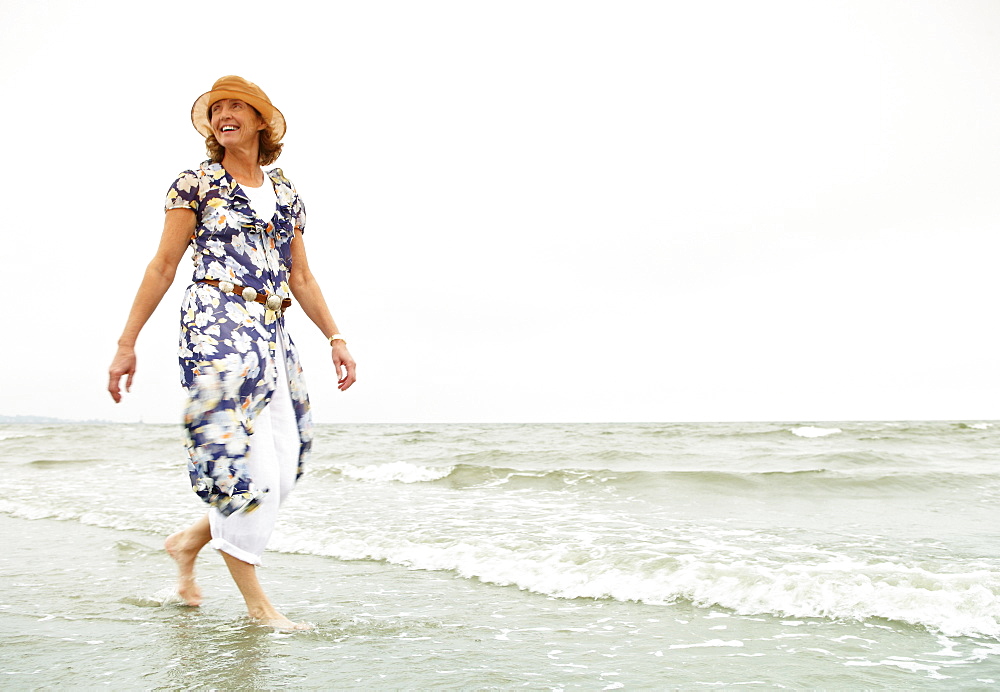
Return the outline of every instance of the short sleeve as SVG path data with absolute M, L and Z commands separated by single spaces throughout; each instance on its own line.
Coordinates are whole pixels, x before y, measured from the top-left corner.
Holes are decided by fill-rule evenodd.
M 165 211 L 187 208 L 191 209 L 197 213 L 199 204 L 198 197 L 199 177 L 191 170 L 181 173 L 171 186 L 167 194 L 165 204 Z
M 293 225 L 297 233 L 304 234 L 306 223 L 306 215 L 304 203 L 296 191 L 292 207 Z

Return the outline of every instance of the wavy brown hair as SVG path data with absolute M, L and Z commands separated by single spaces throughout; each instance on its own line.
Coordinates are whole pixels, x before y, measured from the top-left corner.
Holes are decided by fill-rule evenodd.
M 259 150 L 258 165 L 265 166 L 274 162 L 279 156 L 283 147 L 282 143 L 274 141 L 273 132 L 269 125 L 259 132 Z M 221 163 L 225 155 L 225 148 L 218 142 L 213 133 L 206 137 L 206 149 L 213 163 Z M 262 121 L 259 111 L 252 109 Z M 211 121 L 211 114 L 209 110 L 209 121 Z

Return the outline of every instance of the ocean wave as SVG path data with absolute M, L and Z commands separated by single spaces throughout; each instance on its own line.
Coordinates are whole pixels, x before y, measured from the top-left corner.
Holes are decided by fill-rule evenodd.
M 106 459 L 90 458 L 70 458 L 68 459 L 35 459 L 27 462 L 27 465 L 40 468 L 47 468 L 68 465 L 73 466 L 91 463 L 99 463 L 106 462 Z
M 926 552 L 889 554 L 851 545 L 805 545 L 778 533 L 681 523 L 653 531 L 626 515 L 611 513 L 597 515 L 592 507 L 577 516 L 553 513 L 546 507 L 565 509 L 567 504 L 555 497 L 547 504 L 522 496 L 510 515 L 519 517 L 516 526 L 469 518 L 452 526 L 445 515 L 416 524 L 391 513 L 374 523 L 365 516 L 352 523 L 317 524 L 312 513 L 290 514 L 272 542 L 271 549 L 351 560 L 375 560 L 416 569 L 450 572 L 462 577 L 566 599 L 589 598 L 639 602 L 654 606 L 683 602 L 706 608 L 725 608 L 743 615 L 859 620 L 886 619 L 952 635 L 1000 637 L 1000 565 L 996 561 L 961 559 L 950 553 L 936 560 Z M 63 519 L 99 527 L 168 533 L 191 517 L 187 503 L 153 515 L 76 504 L 61 508 L 0 499 L 0 512 L 26 519 Z
M 0 434 L 0 441 L 12 440 L 17 439 L 23 438 L 38 437 L 42 437 L 42 435 L 27 433 L 9 433 L 5 434 Z
M 700 607 L 723 607 L 742 615 L 857 620 L 883 619 L 921 627 L 950 636 L 983 636 L 1000 638 L 1000 571 L 985 568 L 953 573 L 887 561 L 868 561 L 836 556 L 817 564 L 745 560 L 724 560 L 708 555 L 668 555 L 647 551 L 646 557 L 584 545 L 536 546 L 522 543 L 507 545 L 472 540 L 427 544 L 381 536 L 368 539 L 355 534 L 318 540 L 302 536 L 282 535 L 277 549 L 349 560 L 373 560 L 431 571 L 451 571 L 462 577 L 566 599 L 589 598 L 664 605 L 685 601 Z
M 189 523 L 191 514 L 187 504 L 165 507 L 161 510 L 144 512 L 124 511 L 110 504 L 104 506 L 99 502 L 95 504 L 94 498 L 83 495 L 73 495 L 68 503 L 53 503 L 38 495 L 28 498 L 0 498 L 0 513 L 14 518 L 32 520 L 74 521 L 82 524 L 125 531 L 145 531 L 166 535 L 174 532 L 180 526 Z
M 456 464 L 450 466 L 428 465 L 406 462 L 390 462 L 381 464 L 358 465 L 346 464 L 316 469 L 311 472 L 322 477 L 332 475 L 355 481 L 375 483 L 435 484 L 457 489 L 470 488 L 498 488 L 506 490 L 534 490 L 545 491 L 592 488 L 599 485 L 623 493 L 653 494 L 679 487 L 704 491 L 781 490 L 804 490 L 833 493 L 926 492 L 967 487 L 979 487 L 1000 482 L 1000 475 L 992 473 L 938 472 L 909 473 L 862 468 L 839 470 L 827 468 L 807 468 L 788 470 L 731 471 L 711 470 L 615 471 L 607 469 L 562 469 L 550 470 Z M 846 466 L 845 460 L 834 454 L 828 461 L 833 465 Z
M 335 471 L 347 478 L 358 481 L 416 483 L 434 481 L 449 476 L 455 467 L 440 467 L 426 466 L 404 462 L 391 462 L 383 464 L 374 464 L 361 466 L 349 464 L 345 464 L 335 467 Z
M 343 464 L 312 470 L 312 474 L 323 476 L 336 475 L 350 480 L 380 483 L 427 483 L 440 484 L 455 488 L 491 487 L 552 489 L 576 485 L 582 482 L 598 483 L 602 484 L 619 479 L 627 482 L 633 478 L 662 475 L 657 473 L 597 471 L 572 469 L 544 470 L 457 464 L 450 466 L 424 465 L 406 462 L 390 462 L 382 464 L 359 465 Z
M 789 431 L 794 435 L 805 438 L 815 438 L 824 437 L 837 434 L 841 434 L 843 430 L 839 428 L 827 428 L 812 426 L 801 426 L 803 427 L 794 428 Z
M 635 447 L 596 448 L 585 445 L 576 446 L 568 445 L 555 448 L 543 447 L 528 449 L 491 448 L 457 454 L 448 459 L 457 464 L 486 467 L 541 468 L 553 469 L 564 468 L 570 459 L 576 467 L 597 468 L 613 467 L 617 464 L 632 467 L 656 463 L 658 457 Z
M 67 520 L 72 519 L 77 519 L 80 513 L 70 508 L 64 509 L 60 508 L 32 506 L 28 504 L 12 502 L 7 500 L 0 500 L 0 513 L 7 514 L 15 518 L 32 520 L 47 519 Z

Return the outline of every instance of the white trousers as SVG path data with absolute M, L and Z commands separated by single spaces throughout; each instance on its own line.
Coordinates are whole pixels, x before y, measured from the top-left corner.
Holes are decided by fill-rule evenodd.
M 269 403 L 257 417 L 253 433 L 250 437 L 247 464 L 250 475 L 256 485 L 269 489 L 259 507 L 250 513 L 238 512 L 226 517 L 213 508 L 209 510 L 211 546 L 249 564 L 260 565 L 263 553 L 275 526 L 280 505 L 284 503 L 296 480 L 300 443 L 298 425 L 292 404 L 285 361 L 285 347 L 283 335 L 279 328 L 276 349 L 277 379 L 276 388 Z

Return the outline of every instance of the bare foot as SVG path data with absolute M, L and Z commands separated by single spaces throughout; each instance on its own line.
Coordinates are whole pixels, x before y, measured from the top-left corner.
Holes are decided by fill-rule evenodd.
M 314 624 L 306 622 L 294 623 L 283 616 L 277 619 L 255 620 L 260 624 L 274 629 L 280 631 L 306 631 L 316 629 Z
M 305 622 L 301 623 L 293 622 L 276 610 L 272 609 L 267 613 L 250 614 L 251 619 L 258 624 L 278 630 L 285 631 L 299 631 L 316 629 L 312 623 Z
M 200 588 L 195 580 L 194 566 L 201 544 L 196 547 L 186 540 L 186 531 L 180 531 L 166 538 L 164 548 L 177 564 L 178 572 L 177 593 L 185 604 L 189 606 L 199 606 L 202 601 L 202 594 Z

